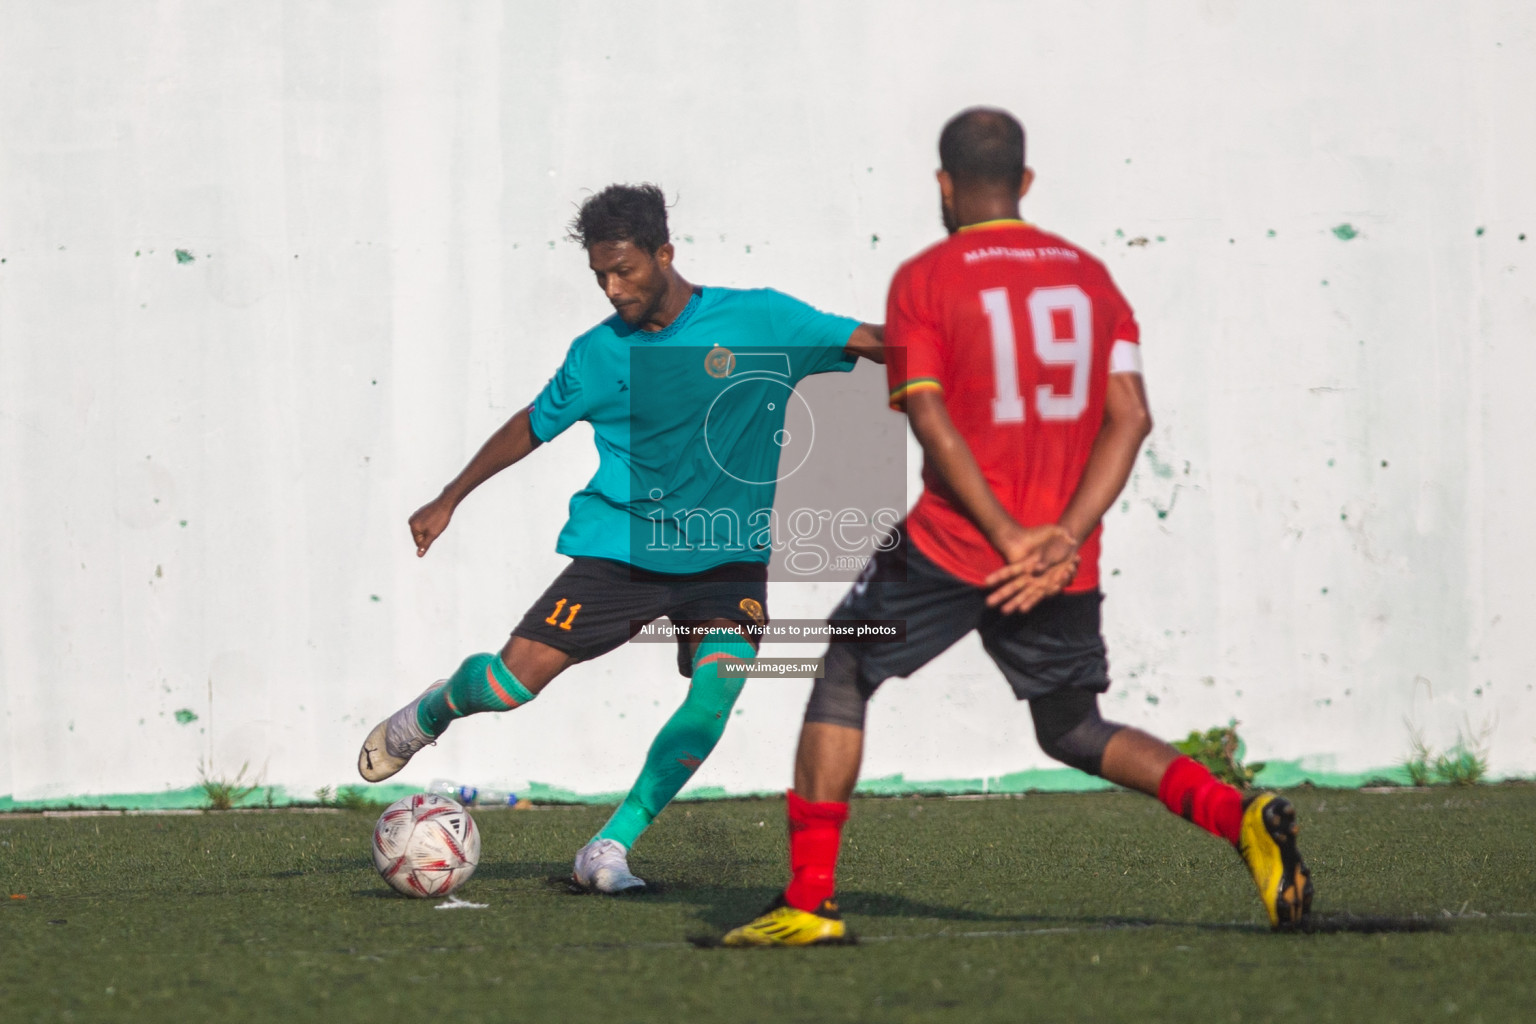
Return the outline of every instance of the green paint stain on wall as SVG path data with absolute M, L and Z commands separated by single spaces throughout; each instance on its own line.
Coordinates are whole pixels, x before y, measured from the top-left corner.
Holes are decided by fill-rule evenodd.
M 1150 463 L 1156 476 L 1164 479 L 1168 479 L 1174 477 L 1174 470 L 1171 464 L 1168 464 L 1161 461 L 1153 450 L 1149 449 L 1144 454 Z
M 1331 230 L 1337 239 L 1348 241 L 1355 238 L 1358 234 L 1357 230 L 1349 223 L 1342 223 Z
M 190 251 L 183 249 L 175 249 L 175 258 L 179 264 L 188 264 L 194 262 L 196 258 Z
M 1267 232 L 1267 237 L 1272 238 L 1276 237 L 1277 233 L 1274 229 L 1269 229 Z
M 175 711 L 174 716 L 178 724 L 187 725 L 198 720 L 198 715 L 189 708 L 183 708 Z
M 1475 233 L 1477 237 L 1483 236 L 1485 232 L 1485 227 L 1480 226 L 1476 228 Z
M 376 603 L 381 602 L 381 596 L 374 594 L 370 594 L 370 601 Z

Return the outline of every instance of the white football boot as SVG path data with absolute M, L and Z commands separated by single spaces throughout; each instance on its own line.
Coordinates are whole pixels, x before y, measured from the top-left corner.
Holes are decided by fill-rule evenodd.
M 417 752 L 436 741 L 421 730 L 417 715 L 417 709 L 422 700 L 438 690 L 448 680 L 438 680 L 415 699 L 375 726 L 366 737 L 359 754 L 358 767 L 360 775 L 369 782 L 378 782 L 393 776 L 402 769 Z
M 627 848 L 613 839 L 593 839 L 576 854 L 573 869 L 573 878 L 580 885 L 587 889 L 606 894 L 615 894 L 643 890 L 646 885 L 645 881 L 630 872 L 627 863 Z

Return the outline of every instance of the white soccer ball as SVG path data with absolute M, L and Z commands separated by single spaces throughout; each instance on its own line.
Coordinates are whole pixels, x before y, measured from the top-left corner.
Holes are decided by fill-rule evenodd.
M 382 813 L 375 826 L 373 838 L 373 855 L 375 866 L 386 882 L 404 895 L 415 897 L 439 897 L 449 895 L 471 877 L 477 864 L 480 851 L 480 835 L 470 814 L 455 801 L 434 794 L 420 793 L 396 801 Z

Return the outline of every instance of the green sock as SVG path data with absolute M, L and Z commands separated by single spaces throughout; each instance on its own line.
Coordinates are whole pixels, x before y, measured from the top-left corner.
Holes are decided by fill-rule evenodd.
M 659 731 L 649 751 L 641 773 L 622 803 L 595 838 L 612 839 L 629 848 L 690 778 L 715 747 L 724 730 L 731 711 L 746 680 L 719 678 L 716 666 L 719 654 L 747 661 L 756 658 L 752 646 L 736 631 L 716 630 L 708 634 L 697 647 L 690 689 L 684 702 Z
M 469 656 L 446 683 L 418 704 L 417 723 L 430 738 L 440 736 L 452 720 L 472 714 L 489 711 L 505 711 L 533 700 L 535 695 L 526 689 L 507 668 L 498 654 L 484 653 Z

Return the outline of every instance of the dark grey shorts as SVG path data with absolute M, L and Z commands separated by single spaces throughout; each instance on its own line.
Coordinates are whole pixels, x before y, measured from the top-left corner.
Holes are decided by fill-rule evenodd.
M 567 566 L 513 629 L 512 634 L 547 644 L 583 662 L 610 652 L 633 638 L 645 624 L 665 616 L 678 625 L 696 625 L 722 618 L 748 625 L 762 626 L 767 620 L 766 564 L 759 563 L 732 563 L 701 573 L 682 575 L 652 573 L 616 561 L 578 556 Z M 679 636 L 677 655 L 679 673 L 688 678 L 692 671 L 690 644 Z
M 1019 700 L 1030 700 L 1073 687 L 1100 694 L 1109 688 L 1106 653 L 1101 634 L 1100 605 L 1104 596 L 1098 591 L 1061 595 L 1045 600 L 1025 614 L 1003 614 L 985 606 L 986 590 L 957 579 L 925 557 L 901 530 L 897 544 L 890 551 L 878 552 L 829 618 L 833 621 L 898 620 L 906 623 L 905 641 L 837 644 L 857 661 L 859 690 L 867 697 L 887 678 L 909 676 L 974 629 L 979 633 L 985 650 L 1002 672 Z

